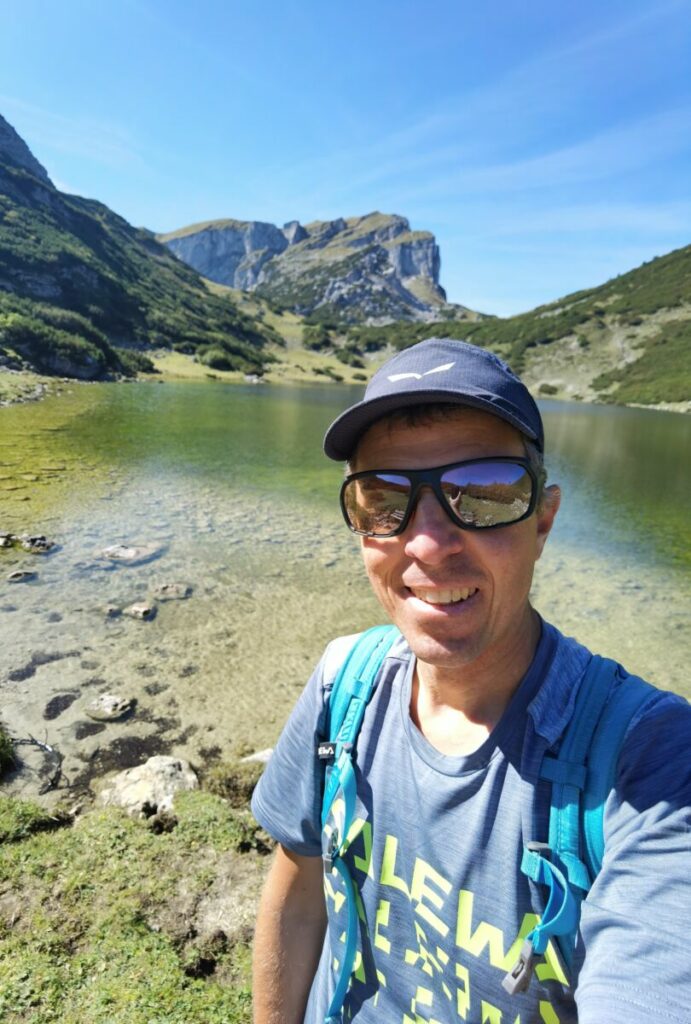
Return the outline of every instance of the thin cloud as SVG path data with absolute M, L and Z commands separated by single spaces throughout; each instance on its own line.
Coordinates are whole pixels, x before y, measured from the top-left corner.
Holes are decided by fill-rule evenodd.
M 71 118 L 6 95 L 0 95 L 0 105 L 15 128 L 20 125 L 19 132 L 36 152 L 37 157 L 41 159 L 41 149 L 47 149 L 85 158 L 115 168 L 145 166 L 145 161 L 137 150 L 129 133 L 120 126 L 82 117 Z
M 617 231 L 677 235 L 685 233 L 691 236 L 691 202 L 655 202 L 615 204 L 606 203 L 576 204 L 530 211 L 522 214 L 512 214 L 491 225 L 486 231 L 487 237 L 518 235 L 524 236 L 547 233 L 579 233 L 603 231 Z
M 514 147 L 525 148 L 526 139 L 543 140 L 552 125 L 563 121 L 565 84 L 569 89 L 569 107 L 575 103 L 580 89 L 589 89 L 581 71 L 584 54 L 604 66 L 612 60 L 612 49 L 630 36 L 653 32 L 686 6 L 676 1 L 635 11 L 628 19 L 617 21 L 568 45 L 544 51 L 526 62 L 518 63 L 491 82 L 444 99 L 443 103 L 396 131 L 383 135 L 373 128 L 371 143 L 354 147 L 346 145 L 324 155 L 310 155 L 292 165 L 269 168 L 259 184 L 280 180 L 295 209 L 305 205 L 335 208 L 355 202 L 360 192 L 377 190 L 393 196 L 398 205 L 432 195 L 436 188 L 445 196 L 488 190 L 495 192 L 599 180 L 663 159 L 688 148 L 690 119 L 688 110 L 661 112 L 649 116 L 632 125 L 615 125 L 577 144 L 521 161 L 506 159 Z M 451 145 L 449 139 L 463 140 Z

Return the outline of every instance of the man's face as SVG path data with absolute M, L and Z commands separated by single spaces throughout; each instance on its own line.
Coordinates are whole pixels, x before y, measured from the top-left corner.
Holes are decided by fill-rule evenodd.
M 391 620 L 398 626 L 420 661 L 445 668 L 458 668 L 476 662 L 491 667 L 494 659 L 502 660 L 530 634 L 531 613 L 528 598 L 535 562 L 539 558 L 558 507 L 558 489 L 548 489 L 543 506 L 527 520 L 499 529 L 470 531 L 458 528 L 441 507 L 431 490 L 424 488 L 406 530 L 398 536 L 381 539 L 362 537 L 364 563 L 375 593 Z M 417 469 L 488 456 L 525 456 L 520 434 L 504 421 L 489 414 L 467 408 L 448 418 L 412 425 L 384 420 L 374 424 L 359 442 L 353 467 L 356 471 L 380 469 Z

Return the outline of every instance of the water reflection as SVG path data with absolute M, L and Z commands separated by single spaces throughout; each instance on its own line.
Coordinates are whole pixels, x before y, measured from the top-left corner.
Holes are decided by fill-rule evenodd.
M 646 410 L 551 402 L 542 404 L 548 448 L 547 459 L 551 479 L 561 482 L 565 494 L 555 536 L 562 542 L 587 551 L 649 563 L 689 566 L 691 562 L 691 479 L 688 470 L 691 447 L 691 419 L 670 413 Z

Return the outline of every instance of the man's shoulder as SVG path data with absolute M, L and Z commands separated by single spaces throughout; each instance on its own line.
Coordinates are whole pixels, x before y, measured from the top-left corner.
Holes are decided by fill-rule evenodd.
M 328 643 L 322 656 L 321 663 L 322 686 L 325 691 L 330 691 L 341 667 L 353 649 L 365 634 L 365 631 L 336 637 Z M 384 662 L 390 659 L 407 661 L 412 657 L 412 653 L 404 637 L 399 634 L 385 655 Z
M 603 679 L 613 684 L 612 692 L 621 687 L 634 688 L 641 694 L 631 718 L 631 727 L 645 720 L 679 710 L 685 720 L 691 713 L 691 707 L 685 698 L 666 690 L 630 671 L 618 662 L 608 657 L 599 657 L 575 639 L 564 635 L 550 623 L 543 623 L 543 628 L 551 638 L 554 654 L 546 670 L 542 685 L 530 707 L 536 730 L 553 741 L 559 737 L 574 713 L 579 687 L 594 658 L 598 657 Z

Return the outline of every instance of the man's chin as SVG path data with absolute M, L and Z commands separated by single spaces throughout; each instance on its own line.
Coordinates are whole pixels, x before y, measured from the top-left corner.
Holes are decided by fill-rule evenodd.
M 440 668 L 449 669 L 455 668 L 460 669 L 476 660 L 480 652 L 480 644 L 477 638 L 467 638 L 435 636 L 417 629 L 405 629 L 399 625 L 412 651 L 419 662 Z

